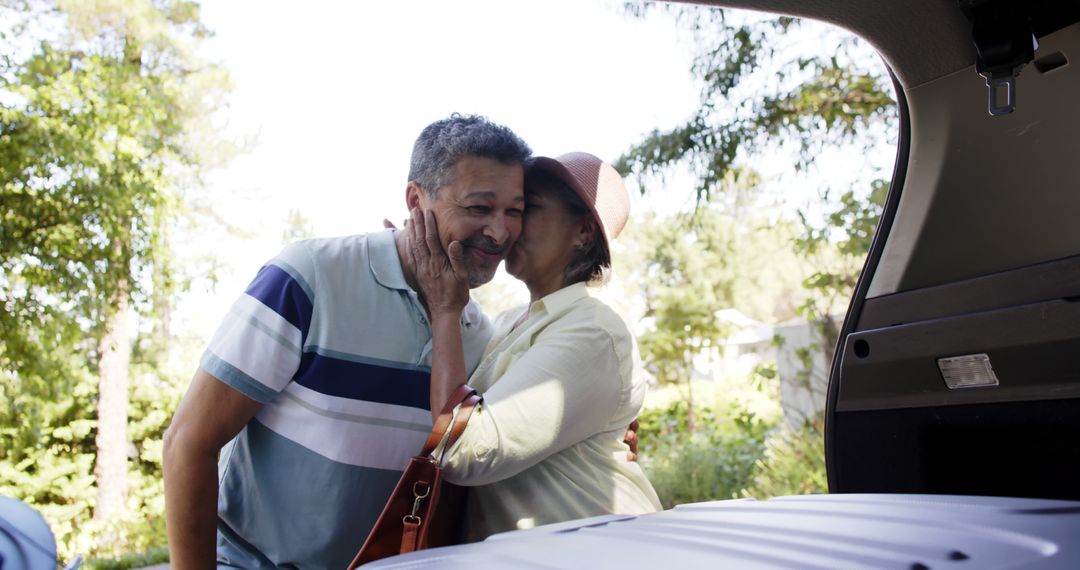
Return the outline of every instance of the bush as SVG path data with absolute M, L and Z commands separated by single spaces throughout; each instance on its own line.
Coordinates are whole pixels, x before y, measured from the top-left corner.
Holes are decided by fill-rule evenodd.
M 88 373 L 68 377 L 63 396 L 31 392 L 14 377 L 0 375 L 0 394 L 7 395 L 21 407 L 34 410 L 35 416 L 31 422 L 13 413 L 0 413 L 0 494 L 20 499 L 39 511 L 48 523 L 55 537 L 60 560 L 66 562 L 80 555 L 99 565 L 113 564 L 130 553 L 153 551 L 166 544 L 163 483 L 161 477 L 161 452 L 163 432 L 181 396 L 184 383 L 176 377 L 159 377 L 135 365 L 132 381 L 128 432 L 133 452 L 127 476 L 128 492 L 125 508 L 114 520 L 106 522 L 92 519 L 97 495 L 93 471 L 96 412 L 94 401 L 97 380 Z
M 643 410 L 639 420 L 640 460 L 665 509 L 684 503 L 737 497 L 740 491 L 752 483 L 756 465 L 765 453 L 765 435 L 772 424 L 733 404 L 720 414 L 709 408 L 695 408 L 695 430 L 690 432 L 688 406 L 684 401 L 676 401 L 663 408 Z
M 85 570 L 131 570 L 168 562 L 169 555 L 167 546 L 160 546 L 142 553 L 126 555 L 116 559 L 109 559 L 91 558 L 81 567 Z
M 768 438 L 765 457 L 757 461 L 755 466 L 756 474 L 752 484 L 741 492 L 739 496 L 762 498 L 786 495 L 824 493 L 829 492 L 825 464 L 823 420 L 820 416 L 808 421 L 798 429 L 794 430 L 783 428 L 779 429 Z

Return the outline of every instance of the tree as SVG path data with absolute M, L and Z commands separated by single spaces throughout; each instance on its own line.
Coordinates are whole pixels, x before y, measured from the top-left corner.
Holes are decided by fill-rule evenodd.
M 798 227 L 794 223 L 770 219 L 760 197 L 753 194 L 760 179 L 750 171 L 731 172 L 724 183 L 727 202 L 714 201 L 689 212 L 660 216 L 650 212 L 634 220 L 620 239 L 614 264 L 630 292 L 643 298 L 644 331 L 639 332 L 639 345 L 645 368 L 657 382 L 681 385 L 685 391 L 690 429 L 695 428 L 696 411 L 691 382 L 696 359 L 713 357 L 731 332 L 731 324 L 722 318 L 722 309 L 737 307 L 753 319 L 775 322 L 791 319 L 807 295 L 799 283 L 812 268 L 789 247 Z
M 617 169 L 636 176 L 645 192 L 651 175 L 659 175 L 679 164 L 687 165 L 696 179 L 699 202 L 705 202 L 721 189 L 728 173 L 768 153 L 781 153 L 798 171 L 812 167 L 822 148 L 849 144 L 866 149 L 879 144 L 882 135 L 895 131 L 896 115 L 889 84 L 873 51 L 855 37 L 820 24 L 790 18 L 694 7 L 671 8 L 680 24 L 692 34 L 697 48 L 690 71 L 701 81 L 701 105 L 685 123 L 665 131 L 655 130 L 619 157 Z M 634 3 L 627 6 L 631 13 L 639 15 L 652 8 L 652 4 Z M 817 54 L 805 55 L 809 39 L 824 47 Z
M 804 287 L 816 293 L 806 299 L 798 312 L 817 323 L 822 340 L 820 348 L 831 359 L 832 350 L 839 336 L 839 325 L 833 317 L 838 307 L 850 297 L 873 239 L 889 187 L 888 182 L 879 179 L 871 183 L 869 193 L 860 199 L 854 190 L 844 192 L 835 208 L 822 223 L 816 224 L 807 219 L 805 214 L 799 213 L 805 232 L 795 240 L 795 250 L 803 257 L 814 260 L 816 269 L 804 282 Z
M 218 135 L 209 120 L 229 87 L 223 70 L 198 58 L 194 47 L 209 33 L 199 22 L 198 4 L 183 0 L 122 0 L 92 3 L 41 0 L 12 3 L 2 10 L 17 42 L 5 42 L 0 61 L 0 334 L 0 385 L 6 395 L 28 407 L 48 401 L 64 408 L 51 413 L 4 417 L 4 437 L 20 446 L 5 449 L 0 461 L 22 467 L 30 477 L 43 476 L 33 458 L 62 453 L 73 437 L 85 453 L 87 437 L 91 437 L 96 488 L 94 518 L 109 521 L 123 510 L 129 459 L 128 420 L 132 335 L 127 326 L 134 315 L 151 321 L 158 344 L 167 343 L 169 304 L 175 283 L 168 234 L 184 211 L 185 191 L 195 185 L 208 159 L 203 146 Z M 53 441 L 41 434 L 59 432 L 70 438 Z M 59 498 L 46 493 L 33 499 L 47 503 Z M 97 388 L 86 390 L 84 383 L 97 377 Z M 72 392 L 83 396 L 64 401 Z
M 282 240 L 284 244 L 288 244 L 297 241 L 310 238 L 314 236 L 315 232 L 308 218 L 299 209 L 290 209 L 285 220 L 285 228 L 282 234 Z
M 640 272 L 630 282 L 641 283 L 646 304 L 645 315 L 651 326 L 639 336 L 639 346 L 646 369 L 658 382 L 685 384 L 689 431 L 694 431 L 696 422 L 692 384 L 695 357 L 715 346 L 728 335 L 727 326 L 717 318 L 717 308 L 731 306 L 733 277 L 726 253 L 730 250 L 732 225 L 711 214 L 716 210 L 704 210 L 698 221 L 699 232 L 686 232 L 689 221 L 681 215 L 672 220 L 658 221 L 654 215 L 648 215 L 632 230 L 628 240 L 643 248 L 640 254 L 644 263 L 631 264 Z
M 670 8 L 680 25 L 694 37 L 696 47 L 691 70 L 701 83 L 701 104 L 683 124 L 664 130 L 656 129 L 626 151 L 615 166 L 638 180 L 643 193 L 675 169 L 687 168 L 695 180 L 698 209 L 706 209 L 734 191 L 726 181 L 734 173 L 763 166 L 767 162 L 791 164 L 775 185 L 787 183 L 814 170 L 823 149 L 839 147 L 864 155 L 895 133 L 897 117 L 888 79 L 875 53 L 853 36 L 817 23 L 788 18 L 693 7 Z M 837 331 L 831 317 L 849 296 L 877 222 L 887 185 L 880 181 L 869 182 L 885 165 L 866 163 L 854 173 L 834 175 L 813 204 L 781 204 L 775 215 L 780 218 L 797 216 L 804 228 L 801 236 L 791 236 L 797 254 L 817 266 L 803 284 L 810 293 L 801 305 L 802 314 L 822 327 L 822 349 L 829 358 Z M 704 314 L 701 296 L 689 296 L 679 302 L 685 311 Z M 679 328 L 671 328 L 664 340 L 676 353 L 680 350 Z M 654 6 L 637 1 L 626 6 L 631 14 L 640 16 Z M 755 184 L 742 190 L 764 195 L 769 184 Z M 806 45 L 824 46 L 815 53 L 807 54 Z M 684 322 L 686 333 L 694 327 Z M 840 200 L 833 199 L 839 187 Z

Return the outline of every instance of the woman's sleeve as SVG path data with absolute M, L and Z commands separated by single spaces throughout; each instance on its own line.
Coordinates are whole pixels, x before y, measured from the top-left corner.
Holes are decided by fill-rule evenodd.
M 449 452 L 444 464 L 448 481 L 472 486 L 487 484 L 508 478 L 552 455 L 607 429 L 621 403 L 623 390 L 622 367 L 611 332 L 591 322 L 578 322 L 562 326 L 557 321 L 542 333 L 534 345 L 521 355 L 484 396 L 483 402 L 473 415 L 465 432 Z

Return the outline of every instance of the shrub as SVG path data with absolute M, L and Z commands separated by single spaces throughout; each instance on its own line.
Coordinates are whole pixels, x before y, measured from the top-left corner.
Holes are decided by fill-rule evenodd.
M 14 381 L 18 379 L 0 376 L 0 394 L 10 394 L 17 403 L 37 413 L 32 423 L 14 414 L 0 414 L 0 494 L 18 498 L 39 511 L 48 523 L 55 537 L 60 561 L 66 562 L 80 555 L 100 565 L 134 552 L 150 551 L 165 544 L 164 499 L 161 471 L 161 452 L 163 432 L 181 396 L 184 383 L 176 377 L 160 377 L 135 367 L 132 382 L 128 432 L 132 450 L 127 477 L 128 493 L 124 511 L 108 522 L 93 519 L 96 491 L 93 469 L 96 416 L 94 401 L 96 381 L 89 373 L 69 379 L 62 396 L 34 393 Z
M 663 408 L 644 410 L 639 419 L 640 460 L 665 508 L 684 503 L 735 497 L 752 482 L 755 466 L 765 452 L 765 434 L 772 425 L 734 404 L 720 414 L 709 408 L 695 408 L 695 431 L 689 431 L 688 407 L 684 401 L 676 401 Z
M 807 422 L 797 429 L 779 428 L 768 438 L 765 457 L 756 462 L 756 475 L 753 479 L 753 483 L 741 492 L 739 496 L 762 498 L 785 495 L 821 493 L 828 493 L 828 487 L 825 464 L 823 420 L 820 416 Z
M 131 570 L 168 562 L 169 555 L 167 546 L 160 546 L 144 552 L 135 554 L 124 555 L 116 559 L 91 558 L 81 567 L 85 570 Z

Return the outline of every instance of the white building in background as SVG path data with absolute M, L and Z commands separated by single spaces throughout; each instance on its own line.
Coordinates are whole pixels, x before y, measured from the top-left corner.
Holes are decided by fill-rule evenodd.
M 717 316 L 730 324 L 734 331 L 719 349 L 715 358 L 703 358 L 695 362 L 696 378 L 716 380 L 731 376 L 748 377 L 759 366 L 775 363 L 779 382 L 780 402 L 784 419 L 794 427 L 824 410 L 829 376 L 828 363 L 818 326 L 804 319 L 796 319 L 776 324 L 769 324 L 753 320 L 736 309 L 725 309 L 717 312 Z
M 716 313 L 718 318 L 729 324 L 733 332 L 720 347 L 700 353 L 694 360 L 693 381 L 722 381 L 750 378 L 757 367 L 774 364 L 779 378 L 779 397 L 784 420 L 795 428 L 805 420 L 824 410 L 829 372 L 825 354 L 821 347 L 821 338 L 816 325 L 803 319 L 797 319 L 776 324 L 765 323 L 752 319 L 736 309 L 723 309 Z M 641 321 L 642 330 L 652 325 L 647 318 Z
M 698 354 L 694 360 L 693 380 L 722 382 L 749 378 L 757 367 L 774 364 L 779 378 L 780 405 L 784 419 L 793 427 L 797 427 L 805 420 L 824 410 L 829 372 L 818 329 L 814 324 L 804 319 L 797 319 L 775 324 L 765 323 L 752 319 L 737 309 L 731 308 L 717 311 L 715 316 L 730 325 L 732 332 L 722 345 Z M 622 282 L 615 273 L 606 285 L 594 289 L 592 293 L 615 309 L 630 325 L 637 338 L 654 326 L 652 317 L 642 317 L 645 311 L 643 299 L 637 295 L 628 295 Z M 843 315 L 833 317 L 837 323 L 842 321 Z

